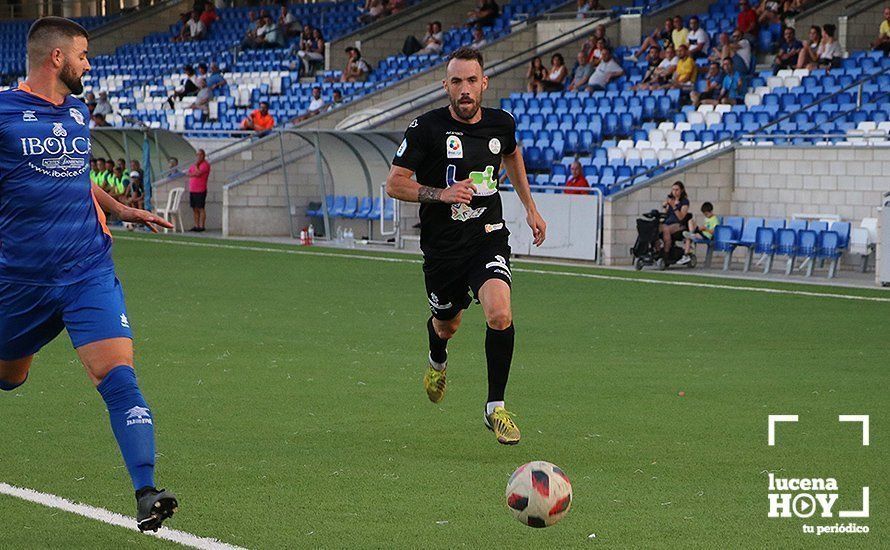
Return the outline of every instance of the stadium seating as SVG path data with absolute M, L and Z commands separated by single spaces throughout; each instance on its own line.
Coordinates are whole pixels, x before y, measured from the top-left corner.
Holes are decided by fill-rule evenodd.
M 380 198 L 334 195 L 328 195 L 326 199 L 328 214 L 331 219 L 360 219 L 372 221 L 381 219 L 381 203 L 382 205 L 384 219 L 390 221 L 394 219 L 394 200 L 388 197 L 383 205 Z M 318 202 L 306 209 L 306 215 L 311 218 L 318 218 L 323 217 L 324 211 Z

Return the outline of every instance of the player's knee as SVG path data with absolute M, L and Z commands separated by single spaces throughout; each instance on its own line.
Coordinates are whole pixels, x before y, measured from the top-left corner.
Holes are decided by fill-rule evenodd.
M 459 324 L 457 323 L 446 322 L 441 324 L 438 323 L 434 325 L 435 332 L 440 339 L 447 340 L 451 339 L 455 334 L 458 328 Z
M 28 372 L 22 373 L 11 373 L 0 375 L 0 390 L 5 391 L 11 391 L 19 387 L 24 384 L 28 377 Z
M 512 313 L 509 308 L 498 308 L 494 310 L 487 315 L 487 323 L 490 328 L 497 330 L 506 330 L 512 323 Z

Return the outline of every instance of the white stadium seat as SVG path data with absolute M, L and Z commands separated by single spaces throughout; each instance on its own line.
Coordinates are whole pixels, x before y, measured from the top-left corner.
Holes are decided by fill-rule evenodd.
M 665 133 L 660 129 L 652 129 L 649 133 L 649 141 L 654 143 L 657 142 L 665 142 Z
M 688 111 L 687 114 L 687 121 L 691 124 L 704 124 L 704 114 L 699 111 Z
M 705 116 L 705 122 L 707 125 L 709 127 L 720 123 L 722 119 L 722 113 L 712 112 L 714 113 L 707 113 Z
M 665 131 L 673 130 L 674 128 L 674 123 L 672 122 L 662 122 L 657 126 L 658 130 Z
M 724 104 L 719 104 L 721 105 L 716 105 L 714 111 L 717 113 L 726 113 L 731 111 L 733 106 Z
M 675 123 L 675 125 L 674 130 L 678 131 L 682 133 L 684 131 L 691 130 L 691 123 L 687 122 L 677 122 L 679 123 Z
M 703 104 L 698 107 L 697 112 L 704 114 L 704 113 L 713 112 L 715 106 L 713 105 L 707 104 Z

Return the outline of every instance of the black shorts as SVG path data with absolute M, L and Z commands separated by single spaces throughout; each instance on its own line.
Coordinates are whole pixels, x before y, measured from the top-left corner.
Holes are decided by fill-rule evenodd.
M 189 202 L 191 208 L 198 208 L 203 209 L 205 207 L 207 192 L 195 193 L 197 192 L 190 192 Z
M 441 260 L 425 259 L 423 266 L 427 296 L 433 317 L 443 321 L 451 320 L 458 315 L 460 311 L 467 309 L 474 298 L 478 301 L 478 292 L 485 282 L 491 279 L 499 279 L 512 286 L 512 274 L 510 266 L 511 249 L 505 240 L 496 243 L 486 244 L 476 254 L 460 260 Z

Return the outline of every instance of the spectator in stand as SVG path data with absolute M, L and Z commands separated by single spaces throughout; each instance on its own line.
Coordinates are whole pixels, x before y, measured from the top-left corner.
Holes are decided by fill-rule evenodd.
M 721 90 L 718 96 L 718 103 L 730 105 L 736 105 L 743 98 L 744 88 L 744 77 L 737 69 L 731 58 L 727 57 L 722 61 L 722 67 L 724 76 L 721 85 Z
M 670 84 L 676 71 L 679 60 L 672 46 L 668 46 L 662 53 L 662 60 L 656 68 L 648 86 L 644 87 L 640 85 L 640 89 L 645 89 L 654 90 L 666 87 Z
M 672 35 L 673 33 L 673 19 L 667 18 L 664 22 L 662 29 L 656 29 L 644 40 L 639 49 L 633 57 L 640 58 L 644 52 L 647 52 L 650 48 L 654 47 L 660 51 L 673 43 Z
M 144 208 L 144 186 L 139 172 L 131 172 L 128 184 L 125 190 L 123 203 L 131 207 L 142 209 Z
M 367 78 L 370 72 L 370 66 L 361 58 L 361 52 L 356 48 L 351 46 L 344 49 L 348 56 L 347 62 L 341 77 L 341 82 L 364 82 Z
M 577 91 L 583 89 L 593 72 L 594 68 L 591 64 L 587 62 L 587 59 L 583 52 L 579 52 L 577 56 L 577 61 L 573 71 L 571 79 L 569 84 L 567 90 L 571 92 Z
M 180 87 L 176 88 L 173 94 L 167 99 L 170 108 L 174 108 L 174 100 L 177 99 L 181 100 L 185 97 L 194 96 L 198 93 L 197 79 L 194 68 L 190 65 L 186 65 L 183 70 L 185 75 L 181 82 Z
M 124 158 L 118 158 L 117 161 L 116 166 L 120 168 L 123 174 L 126 170 L 126 162 Z
M 604 90 L 610 81 L 624 76 L 625 72 L 621 66 L 614 60 L 611 49 L 606 49 L 603 53 L 602 59 L 588 81 L 587 91 L 595 91 Z
M 577 5 L 577 18 L 582 19 L 592 17 L 597 12 L 603 11 L 604 9 L 598 0 L 578 0 Z
M 279 30 L 285 38 L 285 40 L 300 35 L 302 31 L 302 26 L 295 16 L 291 13 L 286 5 L 282 5 L 280 11 L 277 23 Z
M 473 29 L 472 33 L 473 41 L 470 45 L 470 47 L 477 50 L 483 47 L 487 44 L 487 39 L 485 38 L 484 29 L 480 26 L 478 26 Z
M 93 111 L 93 115 L 102 115 L 106 117 L 113 112 L 113 108 L 108 99 L 107 91 L 102 91 L 99 93 L 99 97 L 94 110 Z
M 189 108 L 193 110 L 199 110 L 203 112 L 205 116 L 209 116 L 209 105 L 213 97 L 213 91 L 207 86 L 205 78 L 197 78 L 197 85 L 199 89 L 194 103 Z
M 785 27 L 783 30 L 783 39 L 779 47 L 779 51 L 774 60 L 773 67 L 774 74 L 783 69 L 795 69 L 799 55 L 804 45 L 796 38 L 795 29 L 791 27 Z
M 263 49 L 282 48 L 285 44 L 285 38 L 276 21 L 267 13 L 265 17 L 265 32 L 258 31 L 258 47 Z
M 500 6 L 493 0 L 478 0 L 477 9 L 468 12 L 468 20 L 466 26 L 471 27 L 475 26 L 486 27 L 492 26 L 500 15 Z
M 740 0 L 739 5 L 740 11 L 737 17 L 737 26 L 736 30 L 747 37 L 750 40 L 754 40 L 757 29 L 757 13 L 750 6 L 748 0 Z
M 710 62 L 704 80 L 705 84 L 704 89 L 700 92 L 694 91 L 690 94 L 693 105 L 697 108 L 702 104 L 717 104 L 718 102 L 722 87 L 723 75 L 720 69 L 720 64 L 715 62 Z
M 184 23 L 183 30 L 178 37 L 173 38 L 173 42 L 190 41 L 198 41 L 203 40 L 206 36 L 206 29 L 200 18 L 200 12 L 194 11 L 189 19 Z
M 219 18 L 215 6 L 211 1 L 205 4 L 200 16 L 200 21 L 203 25 L 205 29 L 205 34 L 209 35 L 213 25 Z
M 398 13 L 404 10 L 408 7 L 407 0 L 392 0 L 388 3 L 389 11 L 389 15 L 393 15 Z
M 570 165 L 570 175 L 565 184 L 566 189 L 563 194 L 572 194 L 585 195 L 589 193 L 579 189 L 582 188 L 586 189 L 590 187 L 588 182 L 584 176 L 581 164 L 576 160 Z
M 886 55 L 890 55 L 890 7 L 885 7 L 883 10 L 883 19 L 880 24 L 879 29 L 879 33 L 876 39 L 872 44 L 873 49 L 877 51 L 882 51 Z
M 97 157 L 91 157 L 90 156 L 89 167 L 90 165 L 89 176 L 90 181 L 92 184 L 96 184 L 96 178 L 98 173 L 97 164 Z
M 207 184 L 211 169 L 210 163 L 205 158 L 205 151 L 199 148 L 196 153 L 196 160 L 194 164 L 189 167 L 188 172 L 189 179 L 188 184 L 190 196 L 190 206 L 193 210 L 194 222 L 194 226 L 188 231 L 197 232 L 201 232 L 205 231 L 206 214 L 205 205 L 206 207 Z
M 540 91 L 549 92 L 563 91 L 565 87 L 565 82 L 568 75 L 568 70 L 565 64 L 564 58 L 561 54 L 557 53 L 551 57 L 551 67 L 549 72 L 540 83 Z
M 816 65 L 811 65 L 810 69 L 823 68 L 827 69 L 839 67 L 842 57 L 842 51 L 839 44 L 834 36 L 836 29 L 835 25 L 831 24 L 825 24 L 822 28 L 822 39 L 819 47 L 817 51 L 818 60 Z
M 111 126 L 107 121 L 105 116 L 101 114 L 93 114 L 90 121 L 89 128 L 103 127 Z
M 444 42 L 444 35 L 442 29 L 442 25 L 440 21 L 433 21 L 428 24 L 427 32 L 423 39 L 420 49 L 414 53 L 421 55 L 426 55 L 430 54 L 435 55 L 441 54 Z
M 692 16 L 689 21 L 688 43 L 690 48 L 690 55 L 695 59 L 707 58 L 710 47 L 710 37 L 706 31 L 700 27 L 700 22 L 698 17 Z
M 94 110 L 97 105 L 97 101 L 94 92 L 87 92 L 82 99 L 87 106 L 91 116 Z
M 695 61 L 689 54 L 689 48 L 685 45 L 681 45 L 677 50 L 678 62 L 671 82 L 669 87 L 689 92 L 693 90 L 698 77 L 698 67 Z
M 386 6 L 383 0 L 367 0 L 361 14 L 358 19 L 362 24 L 368 24 L 385 16 L 386 12 Z
M 728 33 L 723 32 L 718 35 L 718 43 L 712 49 L 711 53 L 708 58 L 710 62 L 716 62 L 722 66 L 722 59 L 725 57 L 724 52 L 728 52 L 729 50 L 730 37 Z
M 604 42 L 606 47 L 611 48 L 611 43 L 606 34 L 606 27 L 602 24 L 598 24 L 594 29 L 591 39 L 595 45 L 600 39 Z
M 658 83 L 658 71 L 663 59 L 662 54 L 658 48 L 654 47 L 650 47 L 647 53 L 647 61 L 648 65 L 643 77 L 640 82 L 635 85 L 632 89 L 637 90 L 645 90 L 650 89 L 651 86 Z
M 255 10 L 248 10 L 248 23 L 246 32 L 241 44 L 243 48 L 251 47 L 255 43 L 256 37 L 256 33 L 260 25 L 260 21 L 257 17 Z
M 206 78 L 206 84 L 213 94 L 217 96 L 218 90 L 227 85 L 227 82 L 224 76 L 223 76 L 217 63 L 213 62 L 210 65 L 210 72 Z
M 608 47 L 604 39 L 599 38 L 601 39 L 597 39 L 595 47 L 592 49 L 588 58 L 588 63 L 591 64 L 594 69 L 601 62 L 603 53 Z
M 672 24 L 673 28 L 671 36 L 673 47 L 678 50 L 681 45 L 689 45 L 688 37 L 689 31 L 684 26 L 683 20 L 681 16 L 678 15 L 673 17 Z
M 332 99 L 331 103 L 327 105 L 326 111 L 330 111 L 342 105 L 343 101 L 342 93 L 338 88 L 333 91 Z
M 782 12 L 783 4 L 778 0 L 762 0 L 755 10 L 757 17 L 758 24 L 761 26 L 767 26 L 773 24 L 782 22 Z
M 295 118 L 292 122 L 297 123 L 301 122 L 322 112 L 325 107 L 325 102 L 322 96 L 322 89 L 318 86 L 312 87 L 310 102 L 307 111 L 303 114 Z
M 320 29 L 309 27 L 311 26 L 307 25 L 304 29 L 303 37 L 300 48 L 296 53 L 301 62 L 303 70 L 302 75 L 310 74 L 312 66 L 324 62 L 325 54 L 325 42 Z M 307 29 L 310 34 L 307 39 Z
M 258 109 L 256 109 L 243 119 L 241 125 L 242 129 L 254 131 L 261 134 L 267 132 L 273 128 L 275 124 L 274 116 L 269 113 L 269 106 L 267 102 L 261 102 Z
M 544 68 L 542 60 L 540 56 L 535 56 L 531 62 L 527 70 L 526 81 L 527 79 L 527 90 L 530 92 L 538 92 L 541 83 L 544 79 L 546 75 L 546 69 Z
M 804 43 L 799 55 L 796 68 L 801 69 L 808 68 L 811 64 L 815 64 L 818 60 L 818 52 L 822 38 L 822 31 L 821 27 L 815 25 L 810 28 L 808 36 L 808 40 Z
M 743 74 L 747 74 L 753 70 L 754 66 L 753 52 L 751 42 L 747 36 L 738 30 L 732 33 L 729 44 L 723 52 L 723 57 L 731 57 L 738 71 Z

